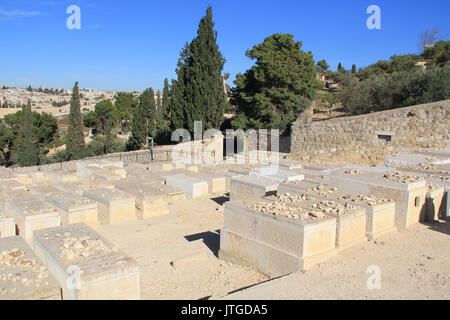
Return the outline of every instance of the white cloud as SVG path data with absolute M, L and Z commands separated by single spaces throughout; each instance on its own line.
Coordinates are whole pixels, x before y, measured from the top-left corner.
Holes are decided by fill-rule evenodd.
M 4 10 L 1 6 L 0 9 L 0 16 L 13 17 L 22 17 L 39 16 L 41 13 L 38 11 L 30 11 L 12 10 Z

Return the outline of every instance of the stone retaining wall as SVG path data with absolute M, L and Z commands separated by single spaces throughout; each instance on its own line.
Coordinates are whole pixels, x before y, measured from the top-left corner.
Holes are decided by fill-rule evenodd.
M 306 161 L 346 161 L 351 162 L 377 164 L 383 160 L 385 155 L 392 154 L 401 149 L 440 148 L 444 147 L 450 142 L 450 100 L 438 102 L 350 117 L 339 118 L 323 121 L 312 122 L 311 112 L 306 112 L 292 125 L 291 146 L 291 154 L 294 159 Z

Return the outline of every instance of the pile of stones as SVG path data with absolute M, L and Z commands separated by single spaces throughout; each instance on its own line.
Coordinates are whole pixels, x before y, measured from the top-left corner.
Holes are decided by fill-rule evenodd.
M 17 286 L 21 285 L 26 287 L 33 286 L 39 287 L 43 284 L 48 286 L 48 281 L 45 281 L 49 276 L 48 270 L 43 266 L 41 266 L 35 259 L 26 259 L 26 253 L 19 249 L 12 249 L 10 250 L 6 250 L 0 253 L 0 267 L 3 267 L 4 272 L 0 274 L 0 280 L 7 282 L 17 283 Z M 5 288 L 0 288 L 0 295 L 4 296 L 8 293 Z M 15 288 L 10 288 L 10 293 L 15 293 L 17 289 Z
M 64 237 L 62 246 L 60 247 L 61 251 L 60 258 L 67 261 L 71 262 L 78 259 L 83 258 L 88 258 L 92 256 L 105 255 L 116 253 L 119 251 L 117 248 L 110 248 L 104 244 L 104 243 L 99 236 L 97 239 L 92 239 L 88 236 L 78 237 L 71 237 L 70 232 L 66 232 L 64 236 L 60 235 L 58 236 Z
M 389 199 L 381 199 L 373 197 L 364 196 L 360 195 L 352 196 L 354 195 L 349 195 L 341 197 L 337 199 L 342 200 L 356 203 L 359 202 L 363 202 L 370 206 L 375 206 L 380 205 L 386 203 L 393 202 L 393 200 Z
M 357 174 L 366 174 L 370 172 L 361 170 L 353 169 L 349 169 L 351 170 L 347 170 L 343 173 L 348 174 L 354 175 Z
M 409 175 L 405 175 L 398 172 L 390 172 L 385 174 L 380 178 L 382 179 L 396 182 L 405 183 L 411 183 L 425 180 L 425 177 L 421 176 Z
M 295 220 L 308 221 L 312 221 L 325 218 L 327 216 L 318 210 L 311 210 L 300 207 L 298 203 L 302 201 L 302 198 L 297 195 L 284 194 L 278 197 L 277 201 L 272 202 L 258 203 L 248 207 L 260 213 L 265 215 L 278 216 L 287 218 Z M 303 200 L 306 200 L 308 196 L 305 194 Z

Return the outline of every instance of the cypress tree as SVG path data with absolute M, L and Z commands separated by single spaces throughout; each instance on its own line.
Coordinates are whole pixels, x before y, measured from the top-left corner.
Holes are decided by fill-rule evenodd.
M 22 120 L 21 133 L 19 139 L 19 148 L 18 161 L 20 166 L 33 166 L 38 164 L 39 160 L 39 150 L 33 140 L 33 115 L 31 109 L 31 102 L 32 101 L 28 100 L 27 105 L 22 105 Z
M 172 130 L 180 129 L 181 128 L 185 128 L 187 110 L 186 109 L 186 72 L 188 60 L 190 52 L 190 47 L 188 43 L 186 43 L 182 51 L 181 51 L 176 70 L 177 80 L 172 80 L 172 86 L 170 104 L 170 126 Z
M 194 121 L 202 121 L 204 129 L 216 128 L 220 128 L 223 121 L 223 115 L 226 109 L 227 101 L 224 90 L 222 73 L 225 62 L 217 44 L 217 33 L 214 29 L 214 25 L 211 5 L 206 9 L 206 14 L 200 21 L 198 29 L 197 36 L 190 45 L 190 52 L 186 76 L 186 105 L 187 115 L 186 128 L 192 132 L 194 127 Z
M 156 109 L 155 96 L 154 92 L 152 88 L 148 88 L 150 89 L 145 90 L 141 96 L 140 97 L 140 102 L 142 106 L 145 113 L 145 120 L 147 125 L 146 136 L 149 135 L 153 137 L 155 137 L 156 133 Z
M 161 106 L 161 114 L 163 118 L 169 118 L 169 111 L 170 105 L 169 107 L 170 101 L 170 89 L 168 80 L 167 77 L 164 81 L 164 85 L 162 97 Z
M 146 113 L 142 103 L 140 101 L 135 109 L 133 113 L 132 122 L 132 133 L 129 139 L 127 147 L 128 150 L 138 150 L 146 143 L 147 133 L 147 128 Z
M 81 113 L 80 111 L 81 107 L 79 90 L 78 86 L 78 82 L 76 82 L 73 88 L 72 96 L 70 102 L 69 128 L 68 129 L 68 137 L 66 149 L 67 151 L 67 155 L 70 160 L 79 159 L 81 158 L 85 146 L 84 137 L 82 129 Z

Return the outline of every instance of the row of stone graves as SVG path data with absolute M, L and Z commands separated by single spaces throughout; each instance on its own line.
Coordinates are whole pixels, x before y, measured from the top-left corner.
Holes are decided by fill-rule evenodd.
M 224 209 L 224 225 L 220 233 L 220 245 L 219 258 L 252 267 L 271 277 L 306 270 L 350 247 L 363 241 L 376 239 L 386 233 L 405 229 L 416 223 L 448 218 L 449 214 L 449 153 L 417 153 L 400 154 L 399 159 L 388 158 L 384 167 L 360 167 L 341 163 L 334 166 L 322 166 L 286 160 L 236 156 L 218 164 L 211 165 L 158 162 L 125 166 L 122 162 L 98 160 L 77 163 L 76 172 L 59 172 L 19 174 L 0 171 L 0 299 L 140 299 L 140 271 L 137 263 L 93 229 L 100 225 L 119 225 L 169 215 L 171 204 L 193 198 L 207 198 L 230 195 Z

